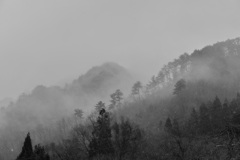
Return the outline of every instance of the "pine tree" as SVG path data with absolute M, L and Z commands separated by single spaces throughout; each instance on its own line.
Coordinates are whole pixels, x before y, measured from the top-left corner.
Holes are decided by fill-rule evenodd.
M 209 110 L 205 104 L 204 103 L 202 104 L 201 105 L 199 109 L 199 126 L 200 134 L 202 134 L 209 133 L 211 130 L 211 126 L 209 114 Z
M 232 113 L 231 116 L 231 122 L 235 124 L 238 124 L 239 126 L 240 122 L 240 110 L 239 112 L 240 108 L 239 110 L 240 106 L 240 93 L 237 93 L 237 97 L 231 101 L 230 105 L 231 113 Z
M 48 152 L 47 154 L 44 148 L 44 147 L 39 144 L 35 146 L 34 149 L 34 154 L 35 160 L 50 160 L 50 155 L 49 157 Z
M 211 120 L 213 129 L 218 130 L 222 128 L 224 123 L 224 117 L 223 113 L 222 106 L 220 99 L 216 96 L 216 97 L 212 105 L 211 110 Z
M 26 160 L 26 159 L 30 160 L 34 160 L 34 156 L 33 151 L 32 144 L 30 136 L 30 133 L 28 133 L 26 138 L 25 139 L 24 144 L 22 148 L 22 150 L 20 154 L 17 158 L 17 160 Z
M 161 70 L 158 74 L 158 76 L 156 78 L 157 82 L 161 85 L 163 86 L 165 81 L 165 76 L 163 72 Z
M 147 85 L 147 89 L 150 93 L 150 91 L 154 91 L 158 85 L 159 84 L 157 78 L 154 76 L 152 76 L 150 81 Z
M 197 132 L 198 127 L 199 123 L 199 119 L 198 114 L 195 109 L 194 107 L 192 110 L 192 112 L 190 116 L 188 124 L 190 129 L 190 133 L 195 135 Z
M 17 158 L 17 160 L 50 160 L 50 156 L 46 152 L 44 148 L 44 147 L 39 144 L 34 147 L 34 151 L 33 149 L 31 140 L 30 133 L 28 133 L 26 138 L 25 139 L 24 144 L 22 148 L 22 150 L 20 154 Z
M 219 100 L 218 96 L 216 96 L 214 102 L 213 100 L 213 104 L 212 108 L 214 111 L 218 111 L 221 110 L 222 106 L 220 99 Z
M 236 99 L 240 104 L 240 93 L 238 91 Z
M 140 99 L 140 90 L 142 89 L 142 85 L 140 81 L 138 81 L 133 85 L 132 90 L 132 95 L 135 96 L 139 96 Z
M 105 103 L 104 103 L 101 101 L 100 101 L 96 104 L 95 109 L 98 113 L 103 109 L 107 109 L 105 107 Z
M 229 103 L 227 99 L 225 99 L 223 105 L 224 120 L 224 121 L 229 122 L 231 117 L 231 111 L 229 105 Z
M 238 107 L 237 100 L 235 99 L 233 99 L 230 103 L 229 107 L 231 112 L 231 115 L 235 115 L 237 113 Z
M 179 124 L 177 119 L 175 118 L 173 119 L 172 130 L 172 134 L 176 136 L 180 137 L 181 135 Z
M 173 127 L 172 123 L 170 118 L 168 117 L 165 123 L 165 131 L 167 132 L 171 132 Z
M 236 113 L 240 114 L 240 93 L 238 91 L 236 99 L 236 105 L 237 105 L 236 109 Z
M 98 118 L 95 126 L 94 127 L 92 134 L 93 137 L 89 145 L 89 156 L 90 158 L 98 155 L 110 155 L 114 153 L 114 150 L 111 139 L 112 135 L 111 136 L 110 119 L 109 114 L 104 108 L 100 110 Z
M 121 101 L 123 98 L 123 94 L 120 89 L 117 89 L 114 93 L 110 95 L 111 99 L 110 102 L 112 103 L 109 105 L 109 109 L 114 109 L 115 107 L 119 107 L 121 105 Z
M 121 90 L 119 89 L 117 89 L 115 93 L 115 97 L 118 104 L 122 102 L 121 101 L 123 98 L 123 94 Z
M 138 142 L 140 141 L 141 137 L 141 132 L 139 128 L 138 127 L 134 127 L 129 121 L 130 120 L 124 120 L 122 117 L 120 123 L 115 122 L 112 128 L 113 130 L 113 138 L 115 149 L 117 155 L 119 160 L 120 160 L 127 155 L 130 156 L 131 156 L 136 153 L 136 148 L 138 148 Z
M 184 79 L 180 79 L 175 85 L 174 92 L 173 93 L 174 95 L 178 95 L 182 90 L 186 88 L 186 81 Z

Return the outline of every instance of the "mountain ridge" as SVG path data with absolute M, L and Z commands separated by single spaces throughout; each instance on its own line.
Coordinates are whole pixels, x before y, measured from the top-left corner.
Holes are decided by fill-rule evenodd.
M 68 84 L 63 87 L 57 86 L 52 86 L 48 87 L 41 85 L 36 86 L 29 94 L 24 94 L 20 95 L 18 99 L 7 107 L 4 112 L 6 113 L 6 124 L 12 123 L 13 124 L 15 123 L 24 128 L 31 128 L 39 123 L 43 124 L 47 123 L 51 121 L 56 121 L 60 118 L 73 114 L 75 108 L 79 108 L 88 113 L 92 110 L 94 105 L 100 100 L 103 99 L 108 100 L 111 93 L 118 89 L 125 91 L 135 80 L 128 71 L 128 70 L 121 66 L 117 64 L 112 62 L 108 62 L 103 64 L 99 66 L 94 67 L 78 78 L 72 81 L 72 83 Z M 23 119 L 20 121 L 16 119 Z M 33 118 L 35 120 L 29 120 Z M 24 122 L 24 124 L 20 123 Z

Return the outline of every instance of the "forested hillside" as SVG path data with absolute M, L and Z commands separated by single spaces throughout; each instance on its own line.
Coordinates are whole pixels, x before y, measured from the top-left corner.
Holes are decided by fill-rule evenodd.
M 0 114 L 0 145 L 2 149 L 0 149 L 0 154 L 8 157 L 9 156 L 13 158 L 19 151 L 26 132 L 31 131 L 35 136 L 34 140 L 37 142 L 44 142 L 59 136 L 54 135 L 57 129 L 57 123 L 62 123 L 60 121 L 64 118 L 72 117 L 74 114 L 74 110 L 79 108 L 84 111 L 84 115 L 88 115 L 94 108 L 94 105 L 100 100 L 109 101 L 109 95 L 118 88 L 125 92 L 130 92 L 130 88 L 135 79 L 129 71 L 118 64 L 109 62 L 102 65 L 94 67 L 87 72 L 63 87 L 53 86 L 48 87 L 40 85 L 36 87 L 29 93 L 20 95 L 18 99 L 14 102 L 11 102 L 8 106 L 1 109 Z M 44 127 L 48 127 L 48 135 L 41 129 Z
M 148 84 L 143 84 L 139 81 L 135 82 L 129 90 L 133 91 L 130 96 L 126 96 L 123 90 L 116 88 L 112 93 L 104 92 L 98 88 L 116 85 L 105 80 L 119 70 L 111 70 L 110 72 L 101 74 L 100 78 L 84 78 L 87 77 L 93 77 L 89 73 L 75 81 L 71 86 L 67 86 L 63 89 L 64 93 L 69 92 L 79 93 L 79 97 L 83 94 L 97 94 L 104 95 L 105 93 L 109 95 L 110 100 L 101 99 L 93 105 L 94 109 L 88 116 L 83 116 L 85 111 L 80 108 L 73 110 L 75 116 L 69 116 L 59 121 L 51 127 L 40 126 L 36 129 L 21 131 L 26 133 L 29 132 L 23 144 L 24 137 L 15 137 L 24 148 L 17 150 L 18 160 L 28 159 L 75 160 L 81 159 L 104 160 L 110 160 L 114 159 L 123 160 L 191 160 L 210 159 L 214 160 L 223 159 L 240 159 L 240 140 L 239 142 L 240 130 L 240 38 L 236 38 L 205 47 L 200 50 L 196 50 L 191 54 L 184 53 L 177 59 L 167 64 L 155 75 L 150 80 Z M 51 101 L 53 97 L 43 94 L 44 88 L 40 87 L 35 89 L 30 96 L 37 96 Z M 61 106 L 63 102 L 61 97 L 57 105 Z M 87 83 L 90 79 L 94 82 L 99 82 L 101 85 L 97 83 Z M 91 73 L 99 72 L 93 68 Z M 8 108 L 15 108 L 14 104 Z M 51 94 L 55 95 L 54 88 Z M 31 114 L 27 114 L 26 117 L 31 117 Z M 56 112 L 64 112 L 62 109 Z M 17 109 L 21 111 L 21 106 Z M 3 151 L 2 156 L 6 156 Z M 21 96 L 18 101 L 21 102 Z M 8 153 L 11 153 L 11 147 Z M 10 116 L 11 112 L 6 115 Z M 90 92 L 94 89 L 94 93 Z

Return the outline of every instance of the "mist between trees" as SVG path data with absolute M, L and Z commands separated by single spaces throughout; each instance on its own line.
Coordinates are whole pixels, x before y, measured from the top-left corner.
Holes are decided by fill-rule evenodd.
M 86 114 L 83 109 L 79 108 L 72 109 L 73 114 L 66 116 L 61 119 L 47 125 L 42 124 L 37 127 L 27 127 L 23 129 L 13 130 L 14 126 L 6 126 L 7 134 L 2 134 L 0 143 L 2 159 L 39 159 L 64 160 L 86 159 L 99 160 L 115 159 L 122 160 L 149 160 L 169 160 L 230 159 L 240 159 L 239 153 L 240 145 L 239 141 L 240 129 L 240 95 L 238 92 L 240 88 L 240 38 L 217 43 L 211 46 L 208 46 L 200 50 L 196 50 L 190 55 L 186 53 L 163 67 L 157 75 L 153 76 L 147 84 L 143 84 L 138 80 L 131 86 L 131 95 L 125 95 L 124 92 L 118 89 L 111 93 L 108 101 L 100 100 L 93 106 L 95 107 L 91 114 Z M 109 76 L 109 74 L 101 74 L 102 77 Z M 33 115 L 27 115 L 18 111 L 29 118 Z M 8 116 L 13 112 L 6 111 Z M 44 94 L 40 97 L 48 96 Z

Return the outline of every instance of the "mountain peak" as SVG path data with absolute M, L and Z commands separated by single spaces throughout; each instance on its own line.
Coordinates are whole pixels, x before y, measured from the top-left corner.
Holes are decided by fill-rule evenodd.
M 108 62 L 103 64 L 102 65 L 93 67 L 83 75 L 82 75 L 76 80 L 74 80 L 71 86 L 73 86 L 70 88 L 81 88 L 86 93 L 95 93 L 99 91 L 104 90 L 104 88 L 111 88 L 115 86 L 116 88 L 118 85 L 118 84 L 122 83 L 123 78 L 125 82 L 126 81 L 130 81 L 128 80 L 132 79 L 132 75 L 128 72 L 128 70 L 121 66 L 116 63 L 112 62 Z
M 117 74 L 121 72 L 127 72 L 127 70 L 123 67 L 116 63 L 112 62 L 107 62 L 99 66 L 92 67 L 84 76 L 94 75 L 95 74 L 101 72 L 108 72 L 112 74 Z

